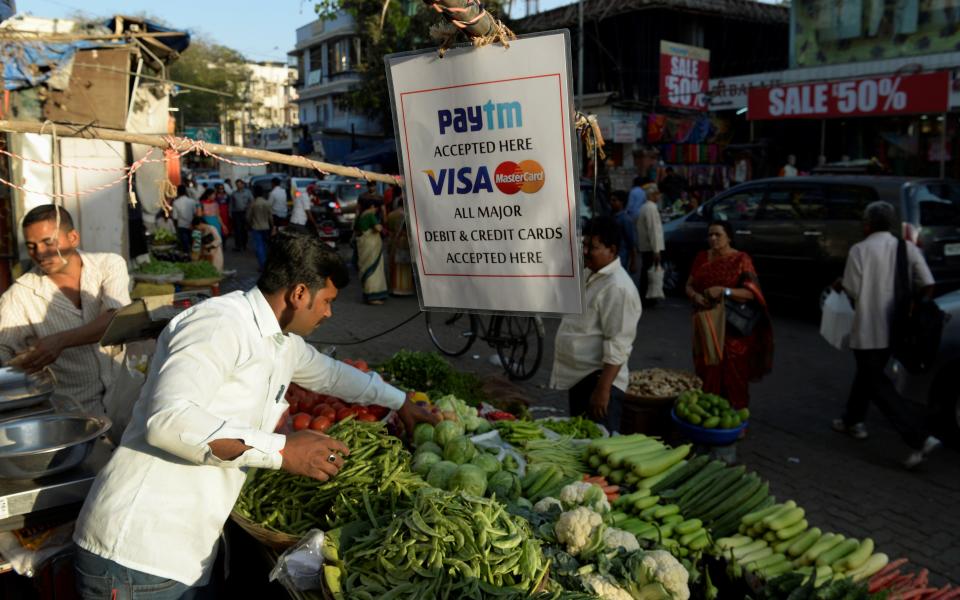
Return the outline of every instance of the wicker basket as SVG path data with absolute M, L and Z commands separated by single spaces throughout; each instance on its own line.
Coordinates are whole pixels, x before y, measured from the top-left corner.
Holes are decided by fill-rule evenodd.
M 243 516 L 234 510 L 230 514 L 231 519 L 255 539 L 262 544 L 272 549 L 282 552 L 300 540 L 298 536 L 276 532 L 268 529 L 254 522 Z

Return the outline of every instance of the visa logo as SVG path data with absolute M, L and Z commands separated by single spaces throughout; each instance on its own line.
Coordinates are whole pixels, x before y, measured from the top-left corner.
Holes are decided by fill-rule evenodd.
M 484 191 L 492 193 L 493 189 L 489 172 L 486 166 L 479 166 L 474 174 L 472 167 L 450 168 L 445 168 L 436 173 L 432 170 L 425 170 L 432 190 L 435 196 L 441 195 L 445 190 L 447 194 L 474 194 Z
M 442 109 L 438 111 L 438 121 L 439 131 L 442 135 L 452 128 L 455 133 L 475 132 L 485 130 L 505 129 L 523 126 L 522 113 L 522 105 L 517 101 L 498 103 L 488 100 L 486 104 L 468 107 L 449 109 Z

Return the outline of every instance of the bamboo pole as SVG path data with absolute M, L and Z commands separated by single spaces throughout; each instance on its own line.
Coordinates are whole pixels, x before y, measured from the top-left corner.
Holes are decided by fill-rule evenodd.
M 49 123 L 0 120 L 0 131 L 14 133 L 55 134 L 61 138 L 75 137 L 136 144 L 166 149 L 171 147 L 167 137 L 158 135 L 131 133 L 122 131 L 92 127 L 80 127 Z M 356 168 L 316 161 L 304 157 L 288 155 L 267 151 L 204 142 L 203 148 L 214 154 L 225 156 L 239 157 L 255 161 L 263 161 L 321 171 L 348 177 L 393 184 L 401 183 L 400 177 L 366 171 Z M 173 138 L 177 140 L 190 138 Z

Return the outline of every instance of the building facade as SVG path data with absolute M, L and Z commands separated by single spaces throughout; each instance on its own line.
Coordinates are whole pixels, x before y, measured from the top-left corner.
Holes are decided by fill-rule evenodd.
M 226 144 L 263 149 L 285 153 L 292 153 L 295 145 L 299 116 L 296 103 L 297 93 L 295 85 L 297 74 L 295 69 L 280 62 L 251 62 L 244 65 L 249 77 L 247 86 L 243 89 L 244 101 L 242 109 L 229 112 L 222 121 L 223 138 Z
M 362 57 L 363 41 L 351 16 L 342 12 L 333 20 L 316 20 L 296 30 L 296 47 L 288 53 L 297 73 L 296 81 L 298 116 L 301 126 L 297 141 L 301 154 L 311 154 L 328 162 L 339 163 L 351 152 L 382 142 L 384 134 L 378 122 L 344 108 L 341 97 L 359 83 L 360 79 L 357 69 Z

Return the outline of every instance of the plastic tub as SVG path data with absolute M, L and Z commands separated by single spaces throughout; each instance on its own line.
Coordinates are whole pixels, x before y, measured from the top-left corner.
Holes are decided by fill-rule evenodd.
M 743 421 L 738 427 L 729 429 L 709 429 L 694 425 L 679 418 L 676 414 L 674 409 L 671 409 L 670 414 L 672 420 L 676 428 L 682 435 L 694 443 L 709 446 L 724 446 L 732 444 L 738 440 L 741 433 L 748 425 L 749 421 Z

